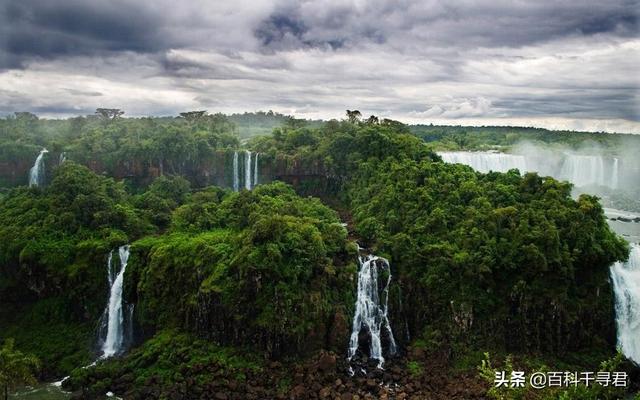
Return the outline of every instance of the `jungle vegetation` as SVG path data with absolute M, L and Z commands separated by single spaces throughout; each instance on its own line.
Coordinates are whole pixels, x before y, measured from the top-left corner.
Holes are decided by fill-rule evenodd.
M 573 365 L 593 366 L 616 353 L 613 301 L 608 279 L 609 264 L 625 259 L 629 246 L 609 229 L 597 197 L 586 195 L 572 199 L 570 183 L 519 172 L 481 174 L 466 166 L 445 164 L 409 127 L 396 121 L 350 114 L 347 119 L 312 126 L 292 121 L 246 143 L 246 147 L 271 160 L 284 156 L 297 165 L 322 165 L 323 195 L 335 209 L 314 198 L 297 194 L 298 186 L 276 181 L 238 192 L 219 187 L 193 187 L 182 165 L 215 157 L 215 150 L 241 148 L 237 128 L 225 116 L 195 113 L 177 118 L 128 119 L 112 115 L 45 122 L 24 114 L 0 122 L 0 155 L 5 161 L 47 147 L 68 153 L 68 160 L 53 169 L 50 183 L 42 187 L 19 186 L 6 190 L 0 200 L 0 339 L 14 338 L 18 348 L 43 360 L 43 378 L 72 373 L 71 385 L 107 389 L 109 377 L 132 374 L 130 385 L 141 388 L 152 375 L 169 385 L 180 383 L 179 372 L 209 359 L 229 368 L 259 370 L 267 360 L 306 356 L 322 350 L 345 351 L 353 309 L 357 251 L 355 241 L 390 259 L 394 276 L 390 302 L 393 325 L 402 346 L 420 347 L 429 352 L 441 352 L 452 360 L 483 351 L 541 356 Z M 100 379 L 81 369 L 95 354 L 95 334 L 107 294 L 106 258 L 110 250 L 130 242 L 131 258 L 125 276 L 125 301 L 136 304 L 134 315 L 138 347 L 128 356 L 97 367 Z M 112 176 L 123 159 L 151 163 L 162 158 L 165 171 L 148 186 L 133 186 Z M 351 233 L 342 224 L 339 215 L 347 216 Z M 105 165 L 97 174 L 92 166 L 97 160 Z M 173 366 L 165 357 L 182 360 Z

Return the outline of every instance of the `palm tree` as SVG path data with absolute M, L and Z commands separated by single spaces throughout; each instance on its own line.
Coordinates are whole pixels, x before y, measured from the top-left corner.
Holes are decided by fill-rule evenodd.
M 24 384 L 33 384 L 37 382 L 34 373 L 40 368 L 40 362 L 36 357 L 28 354 L 24 354 L 15 348 L 13 339 L 10 338 L 5 340 L 4 344 L 0 349 L 0 387 L 4 387 L 4 399 L 7 400 L 9 389 L 14 389 L 17 385 Z

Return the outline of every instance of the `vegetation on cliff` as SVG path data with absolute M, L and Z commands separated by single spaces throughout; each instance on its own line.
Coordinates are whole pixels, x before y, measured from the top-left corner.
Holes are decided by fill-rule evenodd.
M 287 159 L 292 165 L 318 166 L 311 184 L 300 179 L 294 187 L 276 181 L 238 192 L 218 187 L 195 188 L 189 181 L 185 163 L 207 160 L 217 149 L 239 145 L 222 117 L 191 115 L 175 120 L 86 120 L 69 151 L 78 152 L 71 158 L 85 164 L 96 158 L 114 167 L 129 157 L 153 164 L 160 156 L 165 173 L 146 188 L 114 180 L 108 167 L 103 176 L 69 160 L 54 168 L 51 183 L 43 187 L 10 189 L 0 200 L 0 302 L 17 306 L 21 313 L 0 312 L 0 337 L 15 336 L 18 347 L 43 358 L 45 374 L 58 375 L 76 368 L 68 385 L 91 396 L 113 390 L 141 398 L 155 398 L 183 392 L 191 380 L 208 389 L 222 379 L 240 384 L 246 371 L 261 371 L 269 360 L 300 360 L 322 351 L 344 354 L 353 310 L 357 252 L 353 237 L 390 260 L 394 282 L 390 293 L 391 321 L 403 349 L 441 356 L 449 363 L 486 350 L 541 355 L 589 367 L 614 353 L 615 339 L 608 265 L 626 257 L 627 245 L 608 229 L 598 198 L 586 195 L 572 200 L 570 184 L 516 171 L 482 174 L 464 166 L 446 164 L 402 123 L 373 117 L 362 121 L 355 115 L 314 128 L 291 123 L 250 141 L 247 145 L 265 160 Z M 91 342 L 105 303 L 107 288 L 106 258 L 112 248 L 131 243 L 129 263 L 124 278 L 124 299 L 135 306 L 136 347 L 129 356 L 81 369 L 92 357 Z M 350 218 L 352 240 L 335 212 L 315 198 L 300 196 L 295 190 L 320 183 L 324 198 Z M 411 377 L 424 375 L 425 358 L 410 356 L 406 369 Z M 282 394 L 297 387 L 283 375 Z M 213 369 L 222 371 L 215 383 L 204 376 Z

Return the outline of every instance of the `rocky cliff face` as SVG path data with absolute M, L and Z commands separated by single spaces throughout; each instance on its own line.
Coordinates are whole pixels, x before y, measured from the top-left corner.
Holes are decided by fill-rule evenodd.
M 103 159 L 91 158 L 81 163 L 96 173 L 112 177 L 117 180 L 126 180 L 135 186 L 144 187 L 161 175 L 181 175 L 190 181 L 193 187 L 198 188 L 212 185 L 229 188 L 233 187 L 233 151 L 220 150 L 215 152 L 207 159 L 196 163 L 190 160 L 185 160 L 179 163 L 170 163 L 160 159 L 154 161 L 130 159 L 116 161 L 114 165 L 108 165 Z M 273 156 L 260 154 L 258 160 L 258 183 L 268 183 L 274 180 L 280 180 L 298 187 L 307 195 L 320 195 L 330 188 L 330 181 L 326 169 L 319 160 L 306 161 L 283 155 Z M 18 160 L 0 161 L 0 187 L 13 187 L 27 184 L 29 172 L 34 160 L 20 159 Z M 60 164 L 60 153 L 52 152 L 45 155 L 46 184 L 52 179 L 54 169 Z M 239 164 L 239 175 L 244 177 L 244 161 Z M 244 157 L 244 152 L 240 152 L 240 157 Z M 73 155 L 68 158 L 73 161 Z

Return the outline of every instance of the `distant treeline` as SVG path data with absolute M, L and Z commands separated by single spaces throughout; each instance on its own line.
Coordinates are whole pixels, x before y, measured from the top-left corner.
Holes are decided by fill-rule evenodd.
M 640 145 L 640 135 L 610 133 L 602 132 L 583 132 L 562 130 L 558 131 L 532 127 L 486 126 L 479 127 L 467 126 L 416 125 L 409 126 L 412 133 L 421 138 L 432 148 L 436 150 L 482 150 L 506 147 L 512 146 L 524 141 L 531 142 L 539 142 L 551 145 L 561 145 L 575 148 L 579 148 L 587 142 L 591 145 L 597 144 L 607 151 L 616 152 L 630 142 Z

